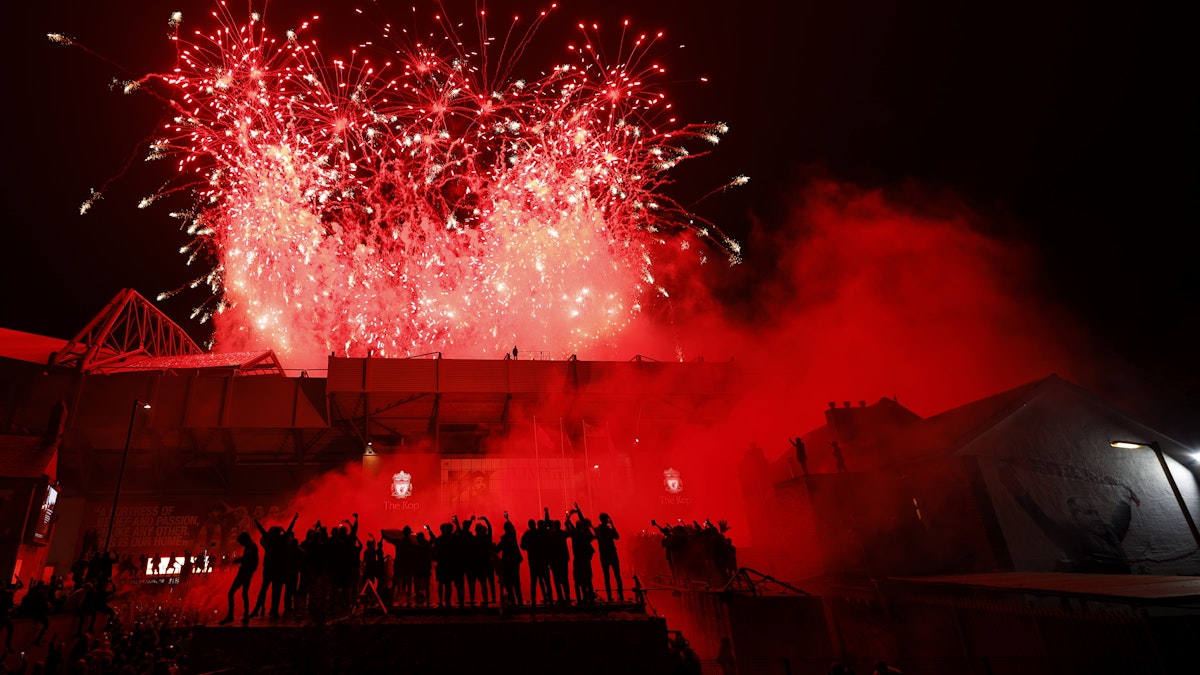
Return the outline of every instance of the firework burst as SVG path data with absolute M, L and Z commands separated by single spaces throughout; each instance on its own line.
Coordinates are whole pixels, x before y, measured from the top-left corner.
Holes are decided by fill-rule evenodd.
M 258 13 L 240 21 L 220 2 L 213 13 L 215 31 L 185 35 L 180 15 L 171 18 L 178 65 L 169 73 L 148 75 L 124 87 L 158 95 L 173 113 L 151 146 L 151 157 L 172 159 L 180 178 L 150 202 L 176 190 L 190 192 L 195 206 L 180 214 L 195 240 L 184 252 L 210 269 L 196 282 L 211 285 L 216 303 L 197 312 L 214 321 L 216 343 L 224 349 L 270 347 L 294 362 L 330 352 L 403 356 L 435 351 L 466 357 L 494 355 L 517 343 L 545 346 L 555 356 L 583 352 L 613 340 L 635 320 L 648 296 L 668 293 L 655 278 L 655 260 L 669 249 L 685 251 L 699 264 L 712 252 L 734 264 L 740 260 L 738 244 L 661 193 L 669 170 L 682 161 L 700 156 L 727 130 L 723 124 L 676 124 L 666 95 L 651 84 L 665 72 L 648 58 L 657 36 L 622 34 L 618 56 L 610 65 L 598 54 L 596 28 L 579 25 L 581 43 L 535 80 L 512 75 L 545 11 L 521 31 L 515 18 L 502 38 L 490 37 L 484 11 L 476 14 L 479 48 L 470 51 L 446 16 L 433 15 L 434 31 L 421 35 L 384 25 L 381 40 L 358 46 L 346 59 L 325 59 L 307 36 L 312 21 L 274 38 Z

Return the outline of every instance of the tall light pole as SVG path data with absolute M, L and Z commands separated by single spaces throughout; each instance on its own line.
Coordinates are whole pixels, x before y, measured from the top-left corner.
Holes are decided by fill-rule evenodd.
M 138 409 L 150 409 L 151 405 L 135 399 L 130 415 L 129 425 L 126 438 L 111 511 L 109 525 L 104 546 L 104 552 L 108 553 L 120 495 L 136 417 Z
M 1115 440 L 1110 443 L 1112 447 L 1124 449 L 1134 449 L 1149 448 L 1153 450 L 1164 473 L 1186 521 L 1192 536 L 1197 545 L 1197 550 L 1200 550 L 1200 534 L 1174 478 L 1165 460 L 1164 454 L 1156 441 L 1148 442 Z

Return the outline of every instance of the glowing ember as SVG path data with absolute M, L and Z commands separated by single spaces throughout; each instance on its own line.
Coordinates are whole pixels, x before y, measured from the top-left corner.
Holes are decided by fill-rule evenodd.
M 537 80 L 517 80 L 509 74 L 545 13 L 521 34 L 515 19 L 503 41 L 488 38 L 482 12 L 477 23 L 484 48 L 468 52 L 445 17 L 436 17 L 439 30 L 423 39 L 384 28 L 385 49 L 371 43 L 351 52 L 351 58 L 323 63 L 314 42 L 301 42 L 307 23 L 278 41 L 255 14 L 240 25 L 222 3 L 214 13 L 216 33 L 181 36 L 179 14 L 171 18 L 179 61 L 172 73 L 149 75 L 125 88 L 154 90 L 175 113 L 151 148 L 151 156 L 176 158 L 182 186 L 196 196 L 195 208 L 182 215 L 195 239 L 188 252 L 193 260 L 215 261 L 215 268 L 195 283 L 209 283 L 216 297 L 215 340 L 224 350 L 266 346 L 293 360 L 338 353 L 401 356 L 441 350 L 461 356 L 491 356 L 517 344 L 545 345 L 562 356 L 606 343 L 631 324 L 647 294 L 668 292 L 654 280 L 655 247 L 673 247 L 704 263 L 706 250 L 718 250 L 733 264 L 740 260 L 738 244 L 660 193 L 668 168 L 705 153 L 686 150 L 685 142 L 717 143 L 725 124 L 677 125 L 664 94 L 646 84 L 665 70 L 645 60 L 657 36 L 622 37 L 619 64 L 604 64 L 592 44 L 595 30 L 579 25 L 585 45 L 568 49 L 571 58 Z M 697 238 L 713 241 L 710 247 L 692 246 Z M 487 49 L 502 43 L 498 60 Z M 382 53 L 377 63 L 366 51 Z

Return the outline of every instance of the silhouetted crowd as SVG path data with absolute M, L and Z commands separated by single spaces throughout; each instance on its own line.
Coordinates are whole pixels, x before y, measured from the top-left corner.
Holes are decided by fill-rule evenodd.
M 212 559 L 207 552 L 136 561 L 112 552 L 86 552 L 72 567 L 69 587 L 61 576 L 48 581 L 32 580 L 18 603 L 15 592 L 25 589 L 20 580 L 5 585 L 0 594 L 0 630 L 5 631 L 6 659 L 14 638 L 11 617 L 29 617 L 40 627 L 31 645 L 48 649 L 46 659 L 33 670 L 48 673 L 164 672 L 184 638 L 181 617 L 137 610 L 127 600 L 114 610 L 118 580 L 174 576 L 172 583 L 183 590 L 192 574 L 225 569 L 231 573 L 221 625 L 240 619 L 244 625 L 259 617 L 271 619 L 290 615 L 323 624 L 378 606 L 385 613 L 395 607 L 457 609 L 468 607 L 517 606 L 593 607 L 603 602 L 626 602 L 626 590 L 616 543 L 621 537 L 611 516 L 601 512 L 594 523 L 576 503 L 561 519 L 551 517 L 550 509 L 518 526 L 505 511 L 497 533 L 487 516 L 453 517 L 435 527 L 386 529 L 360 536 L 358 513 L 329 528 L 318 520 L 299 537 L 295 532 L 298 512 L 286 527 L 252 520 L 258 535 L 242 530 L 237 538 L 241 553 Z M 663 526 L 651 521 L 657 531 L 652 541 L 675 580 L 723 584 L 738 568 L 726 521 Z M 67 639 L 55 634 L 43 644 L 53 614 L 68 614 L 73 618 Z M 644 602 L 643 590 L 634 576 L 633 600 Z M 594 579 L 594 562 L 598 556 L 601 580 Z M 649 542 L 645 529 L 633 544 Z M 187 626 L 200 622 L 199 611 Z
M 43 675 L 100 675 L 137 674 L 174 675 L 181 670 L 191 636 L 191 629 L 197 622 L 197 616 L 182 614 L 165 606 L 131 604 L 123 615 L 110 614 L 101 631 L 97 632 L 89 625 L 87 630 L 62 636 L 55 632 L 47 639 L 44 659 L 31 662 L 25 651 L 10 655 L 11 643 L 0 655 L 4 673 Z M 36 645 L 40 645 L 43 638 L 40 633 Z
M 238 567 L 227 594 L 227 613 L 220 623 L 225 624 L 234 621 L 236 599 L 239 593 L 242 599 L 242 624 L 260 615 L 275 618 L 300 610 L 306 610 L 314 620 L 323 621 L 336 614 L 353 608 L 358 595 L 359 581 L 364 574 L 363 544 L 358 535 L 358 513 L 330 528 L 318 521 L 306 532 L 302 541 L 294 535 L 294 527 L 299 515 L 293 517 L 287 528 L 277 525 L 266 529 L 255 517 L 253 521 L 260 536 L 257 544 L 249 532 L 241 532 L 236 540 L 244 550 L 230 562 Z M 261 563 L 259 590 L 252 609 L 250 599 L 250 588 Z M 372 539 L 368 549 L 376 548 Z
M 438 526 L 436 533 L 428 524 L 415 534 L 411 527 L 381 530 L 381 541 L 393 546 L 391 570 L 387 569 L 383 552 L 369 539 L 363 565 L 365 583 L 380 582 L 382 602 L 398 606 L 443 607 L 488 606 L 493 603 L 518 606 L 526 604 L 526 582 L 529 605 L 546 604 L 590 606 L 599 601 L 593 582 L 593 561 L 598 549 L 607 601 L 620 601 L 626 599 L 615 542 L 620 536 L 609 514 L 601 513 L 595 526 L 576 503 L 563 520 L 550 518 L 549 509 L 543 509 L 542 519 L 529 519 L 521 533 L 506 514 L 498 539 L 487 516 L 471 516 L 463 522 L 456 516 Z M 528 568 L 527 576 L 522 574 L 522 565 Z
M 116 611 L 109 604 L 117 589 L 113 581 L 113 566 L 117 559 L 115 555 L 96 553 L 89 557 L 84 556 L 72 567 L 72 584 L 69 591 L 62 576 L 53 576 L 49 581 L 32 579 L 19 603 L 14 603 L 15 593 L 25 587 L 20 580 L 6 583 L 0 590 L 0 628 L 5 629 L 5 653 L 11 651 L 14 628 L 10 616 L 32 619 L 40 628 L 31 645 L 40 647 L 51 625 L 50 616 L 57 614 L 71 614 L 77 619 L 74 635 L 78 637 L 94 629 L 97 617 L 102 614 L 111 620 Z
M 610 515 L 601 512 L 595 525 L 575 503 L 562 520 L 554 519 L 545 508 L 541 519 L 529 519 L 522 533 L 505 513 L 498 537 L 488 517 L 472 515 L 461 522 L 456 514 L 435 529 L 426 523 L 419 532 L 407 524 L 399 529 L 380 529 L 378 540 L 371 532 L 364 543 L 359 534 L 358 513 L 329 529 L 317 521 L 300 540 L 292 533 L 298 514 L 287 527 L 265 528 L 255 519 L 260 536 L 258 542 L 246 531 L 238 536 L 243 552 L 230 561 L 237 569 L 227 595 L 228 610 L 221 624 L 236 620 L 237 599 L 240 594 L 243 624 L 260 615 L 272 618 L 303 610 L 312 620 L 321 621 L 377 604 L 386 612 L 389 607 L 421 607 L 456 608 L 493 605 L 594 605 L 600 600 L 593 581 L 593 562 L 598 552 L 606 602 L 626 600 L 616 543 L 620 535 Z M 250 592 L 255 576 L 262 576 L 256 601 L 251 603 Z
M 662 535 L 658 542 L 664 550 L 670 576 L 677 583 L 701 583 L 714 588 L 723 587 L 737 572 L 736 548 L 728 536 L 729 524 L 722 519 L 715 525 L 709 521 L 685 523 L 681 520 L 673 525 L 663 525 L 652 519 L 651 524 Z M 652 541 L 656 538 L 651 533 L 643 532 L 642 542 Z

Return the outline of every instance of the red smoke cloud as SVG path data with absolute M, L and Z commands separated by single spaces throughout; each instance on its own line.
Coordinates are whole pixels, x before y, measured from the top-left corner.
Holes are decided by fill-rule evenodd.
M 987 223 L 960 203 L 909 189 L 898 196 L 830 182 L 816 182 L 805 189 L 790 220 L 779 227 L 760 227 L 747 244 L 747 265 L 734 270 L 712 269 L 716 282 L 692 278 L 656 315 L 661 320 L 640 322 L 621 340 L 624 359 L 638 353 L 659 360 L 735 360 L 744 376 L 743 387 L 723 413 L 709 420 L 692 416 L 668 429 L 624 419 L 586 421 L 606 431 L 585 440 L 576 420 L 531 419 L 538 411 L 514 409 L 509 437 L 487 437 L 480 457 L 528 460 L 536 442 L 543 460 L 574 456 L 576 495 L 559 485 L 503 484 L 494 473 L 491 509 L 449 507 L 460 483 L 443 484 L 442 457 L 428 445 L 387 449 L 310 483 L 293 501 L 299 536 L 318 519 L 330 527 L 359 512 L 362 539 L 384 528 L 436 526 L 451 516 L 489 515 L 498 534 L 506 509 L 519 529 L 545 505 L 555 519 L 577 500 L 594 521 L 601 510 L 610 513 L 622 535 L 620 546 L 626 589 L 636 573 L 644 585 L 664 570 L 663 552 L 655 539 L 638 537 L 651 521 L 728 520 L 741 564 L 772 571 L 774 561 L 757 559 L 747 504 L 771 500 L 772 494 L 743 494 L 740 473 L 747 447 L 756 442 L 771 461 L 791 451 L 787 439 L 821 426 L 827 402 L 891 397 L 925 417 L 1055 372 L 1072 378 L 1068 349 L 1078 352 L 1080 330 L 1038 295 L 1029 251 L 983 233 Z M 227 572 L 203 579 L 203 591 L 189 594 L 190 606 L 215 615 L 223 610 Z M 392 475 L 402 469 L 412 474 L 413 495 L 405 502 L 388 498 Z M 680 471 L 684 492 L 672 496 L 663 489 L 663 470 L 669 467 Z M 811 448 L 809 467 L 818 472 L 834 470 L 827 451 Z M 686 613 L 663 606 L 675 625 L 688 629 Z M 788 554 L 797 558 L 817 556 L 816 548 L 799 545 Z M 790 527 L 783 513 L 771 528 Z M 808 570 L 818 561 L 791 561 Z
M 592 498 L 576 497 L 593 516 L 604 509 L 633 532 L 648 526 L 650 518 L 729 519 L 736 542 L 748 545 L 738 467 L 749 444 L 758 443 L 770 460 L 790 451 L 787 439 L 821 425 L 827 401 L 873 401 L 890 396 L 925 417 L 1055 372 L 1070 377 L 1065 347 L 1079 332 L 1037 297 L 1028 254 L 1021 246 L 983 234 L 984 221 L 955 200 L 908 191 L 898 196 L 822 181 L 806 188 L 790 221 L 778 229 L 762 228 L 747 246 L 747 265 L 737 293 L 724 286 L 714 295 L 697 279 L 662 309 L 663 321 L 637 323 L 621 343 L 627 357 L 638 353 L 662 360 L 736 360 L 745 376 L 745 388 L 719 419 L 692 419 L 672 429 L 642 427 L 593 443 L 588 470 Z M 392 459 L 378 486 L 358 475 L 357 468 L 315 486 L 302 499 L 302 524 L 313 518 L 339 519 L 356 510 L 364 513 L 364 532 L 403 524 L 435 526 L 450 514 L 427 496 L 419 513 L 382 510 Z M 634 498 L 609 501 L 605 474 L 625 452 L 633 459 Z M 487 456 L 532 457 L 530 430 L 514 431 L 510 439 L 490 438 L 485 445 Z M 688 500 L 663 501 L 662 471 L 670 466 L 681 471 Z M 543 456 L 559 455 L 562 432 L 556 420 L 542 420 Z M 517 524 L 537 514 L 533 502 L 499 495 L 497 503 L 510 510 Z M 438 476 L 413 474 L 424 496 L 439 489 Z M 811 467 L 819 472 L 830 458 L 814 452 Z M 566 451 L 579 454 L 582 441 L 576 436 Z M 563 503 L 552 503 L 552 516 L 561 517 Z M 369 482 L 375 495 L 367 499 L 362 487 Z M 713 270 L 728 282 L 730 271 Z M 573 500 L 560 494 L 551 501 Z
M 789 222 L 780 228 L 760 227 L 746 247 L 748 275 L 753 277 L 718 303 L 694 285 L 690 319 L 672 327 L 685 358 L 734 358 L 743 363 L 752 384 L 749 394 L 730 418 L 736 423 L 753 423 L 761 440 L 783 452 L 787 437 L 822 424 L 827 403 L 892 397 L 924 417 L 1053 373 L 1070 377 L 1074 359 L 1067 358 L 1068 349 L 1079 351 L 1079 330 L 1067 316 L 1038 297 L 1030 253 L 1018 243 L 984 235 L 988 223 L 953 198 L 908 188 L 897 196 L 822 180 L 806 187 Z

